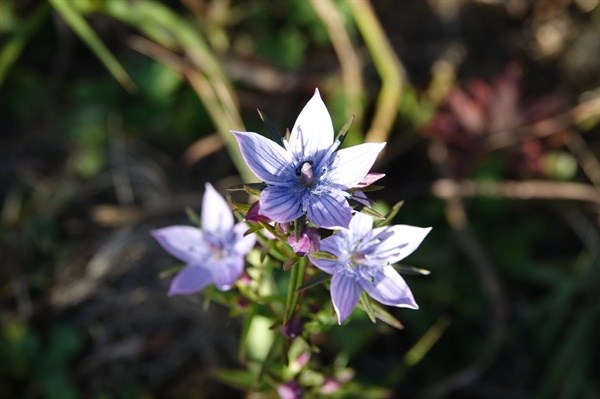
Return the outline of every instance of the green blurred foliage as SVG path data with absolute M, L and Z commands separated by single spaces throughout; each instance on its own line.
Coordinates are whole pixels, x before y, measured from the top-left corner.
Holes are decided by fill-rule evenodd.
M 67 399 L 79 397 L 78 391 L 72 380 L 70 366 L 75 356 L 80 352 L 82 344 L 81 337 L 69 326 L 56 326 L 49 332 L 48 336 L 43 338 L 27 326 L 19 322 L 10 322 L 2 325 L 0 332 L 0 392 L 5 397 L 17 397 L 25 399 L 45 398 L 56 399 Z

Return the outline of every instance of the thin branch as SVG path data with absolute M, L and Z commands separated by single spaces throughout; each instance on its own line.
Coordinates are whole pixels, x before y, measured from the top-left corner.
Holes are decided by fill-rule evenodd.
M 600 204 L 600 190 L 590 185 L 572 182 L 540 181 L 533 180 L 520 182 L 521 181 L 513 181 L 491 182 L 468 180 L 439 179 L 434 181 L 431 187 L 432 193 L 439 198 L 447 200 L 454 198 L 457 196 L 466 197 L 474 197 L 481 196 L 486 197 L 519 199 L 523 200 L 534 199 L 557 199 L 585 201 Z

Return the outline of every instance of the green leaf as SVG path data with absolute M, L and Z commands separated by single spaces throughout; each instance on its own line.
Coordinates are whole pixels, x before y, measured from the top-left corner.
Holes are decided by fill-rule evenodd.
M 120 84 L 130 93 L 134 93 L 137 89 L 135 85 L 125 70 L 119 62 L 102 42 L 80 13 L 74 8 L 72 2 L 61 0 L 49 0 L 54 8 L 71 28 L 88 46 L 96 55 Z
M 42 3 L 25 21 L 22 21 L 16 29 L 14 35 L 7 41 L 0 52 L 0 86 L 11 68 L 23 50 L 26 43 L 32 35 L 40 26 L 49 14 L 50 9 L 46 3 Z
M 349 199 L 348 201 L 352 207 L 353 206 L 358 211 L 366 214 L 376 219 L 386 220 L 385 219 L 385 217 L 378 212 L 374 210 L 374 209 L 359 202 L 353 199 Z
M 334 261 L 338 259 L 339 258 L 335 255 L 329 252 L 325 251 L 318 251 L 309 255 L 315 259 L 331 260 Z
M 222 369 L 213 371 L 213 376 L 219 381 L 226 385 L 246 391 L 253 389 L 255 384 L 255 377 L 252 372 L 248 371 Z
M 340 143 L 338 144 L 341 145 L 345 139 L 347 135 L 347 134 L 351 127 L 354 121 L 355 117 L 353 114 L 342 127 L 336 136 L 335 141 Z
M 412 266 L 401 264 L 395 264 L 391 266 L 397 271 L 402 274 L 419 275 L 428 275 L 432 272 L 426 269 L 418 268 Z
M 185 212 L 192 224 L 194 224 L 196 226 L 200 227 L 201 223 L 200 222 L 200 218 L 196 212 L 190 207 L 189 206 L 185 208 Z
M 263 228 L 264 227 L 259 224 L 254 224 L 250 226 L 250 228 L 242 235 L 244 236 L 248 236 L 246 235 L 252 234 L 263 229 Z
M 384 186 L 376 185 L 368 185 L 370 186 L 362 187 L 354 187 L 347 190 L 350 192 L 354 192 L 358 191 L 363 192 L 370 192 L 379 191 L 385 188 Z
M 368 303 L 369 309 L 366 309 L 361 296 L 361 300 L 358 304 L 358 307 L 367 312 L 370 318 L 372 316 L 395 328 L 400 329 L 404 328 L 400 321 L 399 321 L 393 316 L 385 310 L 380 306 L 369 299 Z M 362 295 L 366 295 L 364 291 Z
M 325 273 L 319 273 L 300 286 L 297 290 L 298 293 L 303 292 L 303 291 L 321 284 L 331 279 L 332 275 Z
M 259 196 L 262 190 L 267 187 L 267 185 L 263 183 L 246 183 L 248 184 L 235 185 L 226 189 L 229 191 L 244 191 L 251 195 Z
M 283 270 L 286 271 L 290 270 L 291 268 L 299 263 L 300 259 L 298 256 L 294 256 L 289 258 L 284 262 L 283 266 Z
M 451 323 L 451 318 L 447 315 L 441 315 L 434 324 L 406 353 L 404 357 L 405 363 L 411 366 L 413 366 L 420 362 L 422 359 L 442 336 Z
M 397 214 L 404 203 L 404 201 L 399 201 L 401 202 L 397 202 L 387 214 L 383 220 L 379 220 L 375 222 L 375 226 L 378 227 L 389 225 L 393 219 Z
M 363 291 L 360 298 L 360 306 L 367 314 L 372 323 L 376 324 L 376 317 L 373 309 L 372 302 L 369 296 Z
M 164 278 L 168 278 L 173 276 L 180 272 L 183 269 L 184 265 L 182 264 L 179 265 L 170 267 L 164 270 L 159 273 L 159 278 L 164 279 Z
M 276 128 L 270 119 L 263 113 L 258 109 L 257 110 L 262 121 L 264 122 L 272 137 L 275 142 L 285 148 L 284 143 L 284 139 L 283 137 Z

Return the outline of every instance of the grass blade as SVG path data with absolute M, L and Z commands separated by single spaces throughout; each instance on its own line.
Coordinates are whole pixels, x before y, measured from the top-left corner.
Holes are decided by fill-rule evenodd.
M 51 4 L 54 8 L 71 28 L 89 47 L 101 61 L 120 84 L 130 93 L 134 93 L 137 89 L 135 85 L 125 70 L 96 34 L 80 13 L 73 8 L 71 2 L 62 0 L 49 0 Z

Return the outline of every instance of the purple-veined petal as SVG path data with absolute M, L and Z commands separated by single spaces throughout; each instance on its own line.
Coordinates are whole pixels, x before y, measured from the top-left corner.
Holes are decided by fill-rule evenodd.
M 346 188 L 350 188 L 354 187 L 363 180 L 373 165 L 378 155 L 384 147 L 386 143 L 364 143 L 352 147 L 339 150 L 334 153 L 334 157 L 329 172 L 329 180 L 333 183 L 340 185 Z
M 170 226 L 161 229 L 153 230 L 151 234 L 167 252 L 178 259 L 186 263 L 201 259 L 209 254 L 210 250 L 204 239 L 202 231 L 197 228 L 190 226 Z
M 234 251 L 236 254 L 244 256 L 253 248 L 256 242 L 256 237 L 254 233 L 244 236 L 244 234 L 249 228 L 246 223 L 237 223 L 233 228 L 235 235 L 235 239 L 237 240 L 234 245 Z
M 210 265 L 210 269 L 215 285 L 220 291 L 230 290 L 234 283 L 242 274 L 244 266 L 244 258 L 241 256 L 230 256 L 232 257 L 223 258 L 216 261 L 212 259 L 214 263 Z
M 360 240 L 370 232 L 373 226 L 373 221 L 372 217 L 360 212 L 356 212 L 352 218 L 349 224 L 349 237 L 348 239 L 352 242 L 357 242 Z
M 349 276 L 342 272 L 340 273 L 335 273 L 332 278 L 331 285 L 331 294 L 334 307 L 338 317 L 338 323 L 341 325 L 344 320 L 351 314 L 359 300 L 362 290 L 353 277 Z
M 205 183 L 205 191 L 203 196 L 201 216 L 201 222 L 203 230 L 217 236 L 224 236 L 222 235 L 232 229 L 234 222 L 233 215 L 228 203 L 213 187 L 210 183 Z
M 364 192 L 360 191 L 356 191 L 352 193 L 352 199 L 353 199 L 359 203 L 360 203 L 368 207 L 372 206 L 366 195 Z
M 241 132 L 231 131 L 238 141 L 242 155 L 249 167 L 261 181 L 271 184 L 280 184 L 286 181 L 287 177 L 294 173 L 291 154 L 273 141 L 253 132 Z
M 348 228 L 350 222 L 352 217 L 352 211 L 344 196 L 340 193 L 335 191 L 331 191 L 318 195 L 314 195 L 310 198 L 306 212 L 309 220 L 314 224 L 319 227 L 330 229 L 335 229 Z
M 375 300 L 385 305 L 418 309 L 417 305 L 410 289 L 402 277 L 390 266 L 382 268 L 374 277 L 373 282 L 363 278 L 359 278 L 359 285 L 364 290 Z
M 398 262 L 406 257 L 416 250 L 426 236 L 431 231 L 431 227 L 424 228 L 407 225 L 395 225 L 391 226 L 377 228 L 372 230 L 373 238 L 379 235 L 386 237 L 377 247 L 374 255 L 378 258 L 390 264 Z
M 348 252 L 346 246 L 348 246 L 344 230 L 339 232 L 320 241 L 320 250 L 331 253 L 337 256 L 338 260 L 316 259 L 312 258 L 309 253 L 309 259 L 316 267 L 329 274 L 333 274 L 337 266 L 347 262 Z
M 316 89 L 314 94 L 299 115 L 293 127 L 290 135 L 289 146 L 290 151 L 294 153 L 299 160 L 303 160 L 320 152 L 327 151 L 333 142 L 333 136 L 334 134 L 332 121 L 328 111 L 320 96 L 318 89 Z
M 300 201 L 296 193 L 292 192 L 289 188 L 282 186 L 268 186 L 260 193 L 260 214 L 280 223 L 290 222 L 296 219 L 302 215 L 302 211 Z
M 174 278 L 171 283 L 168 295 L 170 296 L 191 294 L 201 290 L 213 282 L 213 277 L 209 270 L 206 267 L 195 264 L 189 264 L 182 269 Z

